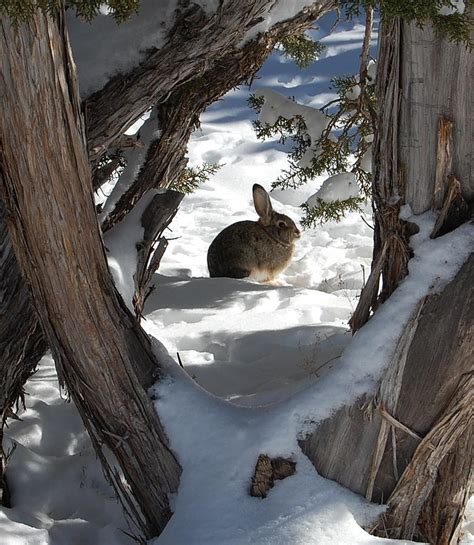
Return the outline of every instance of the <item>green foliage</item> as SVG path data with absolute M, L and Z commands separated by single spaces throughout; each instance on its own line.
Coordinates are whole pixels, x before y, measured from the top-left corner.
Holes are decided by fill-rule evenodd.
M 172 185 L 172 189 L 180 192 L 186 194 L 192 193 L 200 185 L 209 180 L 210 176 L 214 175 L 223 165 L 215 163 L 204 163 L 198 167 L 186 167 L 183 171 L 179 179 Z
M 61 0 L 0 0 L 0 13 L 11 18 L 14 23 L 28 21 L 34 14 L 37 9 L 41 9 L 45 13 L 49 15 L 54 15 L 61 4 Z
M 349 75 L 336 78 L 331 82 L 339 97 L 321 109 L 328 118 L 328 125 L 317 142 L 311 142 L 304 119 L 300 115 L 287 119 L 281 116 L 272 125 L 264 124 L 258 120 L 253 122 L 257 137 L 263 140 L 276 136 L 282 144 L 290 139 L 292 148 L 288 156 L 288 167 L 272 184 L 272 188 L 296 188 L 323 174 L 331 175 L 350 171 L 355 174 L 362 196 L 330 203 L 321 201 L 318 206 L 313 208 L 303 205 L 302 226 L 307 227 L 327 221 L 339 221 L 346 212 L 359 210 L 362 203 L 371 195 L 371 177 L 362 167 L 362 160 L 370 145 L 370 141 L 375 129 L 375 82 L 368 80 L 361 84 L 355 76 Z M 252 95 L 249 100 L 249 105 L 260 113 L 265 98 Z M 310 147 L 314 152 L 310 161 L 301 166 L 300 161 Z M 350 92 L 356 84 L 362 89 L 359 95 L 352 98 Z
M 300 33 L 284 37 L 280 42 L 284 55 L 290 58 L 301 68 L 306 68 L 319 57 L 326 48 L 324 44 L 314 40 L 305 33 Z
M 340 0 L 348 17 L 360 14 L 361 10 L 371 7 L 380 11 L 383 19 L 390 20 L 397 16 L 408 21 L 413 21 L 421 27 L 428 23 L 432 24 L 437 31 L 448 36 L 449 40 L 458 43 L 463 43 L 472 48 L 473 44 L 471 33 L 473 18 L 469 13 L 468 6 L 473 4 L 472 0 L 466 0 L 466 11 L 462 14 L 458 12 L 448 15 L 440 15 L 439 12 L 442 7 L 455 7 L 451 0 Z
M 306 203 L 300 206 L 303 210 L 303 217 L 301 221 L 301 224 L 304 229 L 311 228 L 329 221 L 339 222 L 347 212 L 360 211 L 362 206 L 366 200 L 364 197 L 352 197 L 348 199 L 326 202 L 320 199 L 317 199 L 318 202 L 316 206 L 311 207 Z
M 140 0 L 66 0 L 65 4 L 67 9 L 74 9 L 77 16 L 89 21 L 98 15 L 100 8 L 107 7 L 114 18 L 118 23 L 122 22 L 127 19 L 132 15 L 138 12 Z M 0 0 L 0 13 L 9 17 L 16 24 L 28 21 L 38 9 L 48 15 L 53 16 L 62 4 L 61 0 Z

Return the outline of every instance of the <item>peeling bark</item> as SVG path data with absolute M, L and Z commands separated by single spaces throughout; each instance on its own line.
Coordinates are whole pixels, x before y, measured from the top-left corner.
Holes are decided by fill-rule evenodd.
M 450 43 L 447 38 L 437 35 L 429 24 L 420 29 L 414 24 L 396 18 L 382 24 L 376 88 L 377 102 L 377 127 L 373 147 L 374 243 L 373 274 L 381 278 L 382 286 L 379 292 L 379 282 L 375 279 L 363 289 L 361 298 L 350 324 L 353 332 L 360 328 L 381 303 L 387 300 L 408 272 L 408 261 L 412 254 L 408 239 L 413 233 L 412 226 L 400 218 L 400 208 L 407 203 L 416 215 L 422 213 L 433 207 L 437 209 L 446 202 L 445 195 L 452 176 L 458 179 L 460 198 L 468 203 L 474 202 L 474 190 L 472 137 L 474 128 L 474 107 L 470 90 L 474 84 L 474 71 L 473 52 L 461 44 Z M 443 234 L 469 218 L 468 205 L 461 205 L 458 198 L 447 214 L 454 220 L 447 219 L 445 212 L 441 222 L 444 226 Z M 388 239 L 393 243 L 386 247 Z
M 107 472 L 129 514 L 146 537 L 152 537 L 162 530 L 170 516 L 168 494 L 176 490 L 181 468 L 169 448 L 166 436 L 145 389 L 155 382 L 160 372 L 159 363 L 152 353 L 149 340 L 127 309 L 115 289 L 107 265 L 94 206 L 89 166 L 74 69 L 61 12 L 57 22 L 37 13 L 29 23 L 14 29 L 5 18 L 1 22 L 0 40 L 3 61 L 0 83 L 2 90 L 0 166 L 3 178 L 2 191 L 9 214 L 8 221 L 14 249 L 21 267 L 32 287 L 34 301 L 57 365 L 60 378 L 67 385 Z M 119 472 L 106 462 L 105 446 L 111 451 L 119 462 L 127 484 L 123 483 Z
M 253 0 L 249 3 L 238 0 L 227 0 L 220 3 L 216 12 L 208 17 L 199 5 L 184 3 L 177 15 L 177 21 L 164 46 L 158 50 L 151 50 L 138 67 L 126 74 L 116 76 L 100 91 L 87 98 L 84 105 L 85 109 L 90 160 L 94 163 L 130 125 L 154 105 L 166 103 L 171 92 L 175 92 L 180 86 L 201 80 L 207 74 L 214 73 L 224 66 L 223 60 L 232 50 L 238 62 L 241 43 L 246 33 L 259 23 L 269 5 L 268 0 Z M 321 15 L 337 7 L 336 0 L 324 0 L 305 7 L 297 16 L 270 29 L 269 33 L 261 34 L 251 45 L 257 50 L 266 49 L 265 57 L 270 53 L 277 38 L 289 30 L 298 30 L 298 24 L 304 24 L 306 28 Z M 246 79 L 244 74 L 239 81 Z

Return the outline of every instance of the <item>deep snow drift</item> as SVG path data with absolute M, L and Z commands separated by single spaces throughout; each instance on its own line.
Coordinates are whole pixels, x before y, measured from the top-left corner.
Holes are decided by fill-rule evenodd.
M 189 152 L 191 163 L 216 162 L 224 164 L 218 174 L 185 200 L 171 227 L 170 244 L 157 277 L 156 289 L 147 303 L 144 327 L 161 342 L 155 348 L 175 358 L 178 351 L 187 375 L 171 360 L 169 380 L 153 389 L 156 404 L 184 470 L 179 491 L 172 501 L 175 515 L 154 545 L 336 545 L 360 545 L 404 543 L 372 537 L 364 530 L 383 508 L 371 504 L 319 476 L 297 446 L 297 435 L 310 419 L 315 422 L 374 386 L 404 323 L 417 301 L 431 286 L 440 289 L 472 247 L 473 227 L 468 226 L 435 242 L 426 238 L 433 220 L 430 214 L 417 219 L 422 229 L 413 241 L 417 253 L 410 265 L 410 275 L 391 300 L 352 342 L 346 326 L 371 263 L 372 231 L 355 212 L 338 224 L 331 223 L 303 233 L 291 265 L 280 277 L 280 285 L 270 286 L 243 280 L 207 278 L 206 254 L 209 243 L 222 228 L 241 219 L 256 219 L 251 196 L 252 183 L 258 182 L 268 189 L 286 163 L 284 149 L 278 144 L 257 142 L 247 117 L 251 116 L 245 102 L 248 91 L 243 87 L 209 109 L 203 117 L 201 130 L 194 134 Z M 16 448 L 8 468 L 15 508 L 0 510 L 0 545 L 133 545 L 125 518 L 105 480 L 74 406 L 61 398 L 51 358 L 47 355 L 27 386 L 27 410 L 21 413 L 22 421 L 9 421 L 8 435 Z M 334 97 L 329 87 L 329 75 L 356 72 L 362 26 L 350 24 L 325 39 L 328 54 L 310 69 L 303 72 L 276 53 L 261 71 L 258 87 L 269 87 L 296 97 L 305 104 L 319 106 Z M 247 491 L 258 454 L 291 455 L 297 463 L 297 474 L 277 484 L 265 500 L 250 498 Z M 300 205 L 323 183 L 324 176 L 299 191 L 272 192 L 273 207 L 298 221 Z M 119 236 L 109 245 L 115 274 L 127 290 L 127 241 Z M 465 543 L 474 543 L 474 527 L 466 527 Z M 316 34 L 328 32 L 332 21 L 327 20 Z

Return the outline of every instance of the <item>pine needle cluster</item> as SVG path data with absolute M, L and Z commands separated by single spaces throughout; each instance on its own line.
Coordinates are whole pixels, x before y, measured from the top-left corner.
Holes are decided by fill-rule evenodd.
M 343 200 L 337 200 L 329 202 L 324 201 L 321 199 L 317 199 L 317 205 L 310 206 L 306 203 L 302 204 L 303 216 L 301 220 L 301 224 L 304 229 L 310 228 L 331 221 L 338 222 L 349 212 L 356 212 L 361 211 L 363 205 L 366 201 L 366 197 L 353 197 Z
M 375 129 L 375 82 L 368 80 L 362 85 L 360 94 L 355 98 L 351 98 L 350 90 L 360 83 L 355 76 L 350 75 L 332 79 L 332 84 L 338 95 L 337 99 L 320 108 L 328 117 L 328 125 L 316 142 L 312 142 L 308 135 L 304 117 L 298 116 L 288 119 L 280 116 L 274 124 L 264 124 L 257 119 L 253 124 L 258 138 L 262 140 L 277 136 L 281 144 L 291 140 L 292 148 L 288 155 L 288 166 L 272 184 L 272 188 L 295 189 L 324 174 L 332 175 L 349 171 L 354 172 L 361 191 L 361 197 L 353 197 L 344 201 L 325 202 L 321 201 L 314 207 L 303 205 L 302 225 L 307 228 L 328 221 L 340 221 L 346 212 L 360 210 L 361 206 L 371 194 L 371 175 L 362 168 L 362 160 L 369 148 L 371 139 Z M 249 105 L 259 114 L 263 104 L 263 97 L 252 95 L 249 100 Z M 302 166 L 299 162 L 310 147 L 315 150 L 310 162 Z
M 308 66 L 319 58 L 326 48 L 326 46 L 320 42 L 313 40 L 310 36 L 303 32 L 286 36 L 279 42 L 283 53 L 286 57 L 290 58 L 301 68 L 307 68 Z
M 216 173 L 223 165 L 216 163 L 204 163 L 200 166 L 196 167 L 186 167 L 183 171 L 181 175 L 172 186 L 171 188 L 182 193 L 187 194 L 191 193 L 196 190 L 199 186 L 208 181 L 210 177 Z

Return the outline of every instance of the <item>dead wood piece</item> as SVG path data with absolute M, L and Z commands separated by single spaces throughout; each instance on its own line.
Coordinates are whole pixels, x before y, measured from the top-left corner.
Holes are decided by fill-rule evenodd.
M 271 459 L 268 455 L 261 454 L 258 458 L 250 490 L 250 495 L 256 497 L 265 498 L 272 487 L 273 489 L 275 480 L 281 480 L 294 474 L 296 470 L 296 464 L 293 460 L 279 457 Z
M 472 434 L 472 427 L 474 416 L 474 373 L 470 373 L 461 379 L 459 386 L 450 403 L 426 437 L 422 440 L 410 462 L 405 469 L 388 502 L 389 510 L 384 516 L 386 526 L 391 528 L 391 537 L 401 539 L 412 539 L 418 536 L 418 521 L 431 492 L 432 492 L 438 476 L 438 469 L 446 456 L 455 448 L 459 440 L 465 433 Z M 472 466 L 471 461 L 471 470 L 455 477 L 462 479 L 463 483 L 462 489 L 469 489 Z M 453 519 L 448 533 L 454 534 L 457 527 Z M 456 519 L 459 519 L 459 508 L 464 504 L 460 504 L 453 511 L 457 513 Z M 444 495 L 443 491 L 437 490 L 437 495 Z M 452 481 L 452 474 L 447 482 Z M 428 528 L 433 528 L 431 522 Z M 445 527 L 443 534 L 447 531 Z
M 447 233 L 455 229 L 467 221 L 471 214 L 469 206 L 464 199 L 461 193 L 461 183 L 453 176 L 449 176 L 447 190 L 442 207 L 430 237 L 434 239 Z
M 368 321 L 374 298 L 376 298 L 378 294 L 380 277 L 385 261 L 386 257 L 387 244 L 385 243 L 376 259 L 374 260 L 371 272 L 367 281 L 362 290 L 357 308 L 350 318 L 349 323 L 352 333 L 354 333 L 364 325 Z
M 141 316 L 145 302 L 152 290 L 151 282 L 154 274 L 157 270 L 168 244 L 166 239 L 161 236 L 174 217 L 183 198 L 184 194 L 172 190 L 168 190 L 154 196 L 150 203 L 144 211 L 141 222 L 144 229 L 143 240 L 137 246 L 137 268 L 134 276 L 135 290 L 133 301 L 136 317 Z

